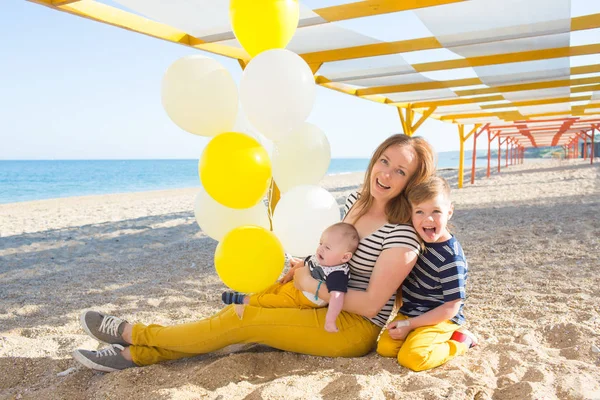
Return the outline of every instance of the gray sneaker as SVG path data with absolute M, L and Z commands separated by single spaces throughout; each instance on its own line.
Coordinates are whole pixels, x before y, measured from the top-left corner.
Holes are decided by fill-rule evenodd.
M 130 344 L 123 339 L 122 336 L 126 321 L 116 317 L 106 315 L 96 311 L 84 311 L 80 317 L 80 324 L 86 333 L 93 338 L 101 342 L 109 344 L 117 344 L 123 346 L 129 346 Z
M 98 351 L 91 351 L 79 349 L 75 350 L 72 354 L 74 359 L 89 368 L 97 371 L 108 372 L 112 372 L 129 368 L 136 367 L 136 364 L 124 358 L 120 352 L 125 348 L 117 344 L 114 344 L 109 347 Z

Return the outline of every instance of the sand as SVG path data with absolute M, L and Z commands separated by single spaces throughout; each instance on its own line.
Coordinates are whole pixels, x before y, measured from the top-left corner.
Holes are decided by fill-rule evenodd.
M 480 337 L 482 343 L 461 357 L 431 371 L 415 373 L 373 353 L 361 358 L 335 359 L 306 356 L 250 345 L 180 361 L 106 374 L 84 369 L 69 357 L 75 347 L 98 349 L 97 343 L 85 335 L 78 325 L 78 314 L 87 307 L 103 310 L 134 321 L 174 324 L 207 316 L 221 308 L 219 296 L 224 287 L 215 274 L 212 258 L 216 243 L 198 229 L 191 210 L 196 190 L 190 189 L 70 198 L 0 205 L 0 399 L 352 399 L 600 399 L 600 166 L 581 161 L 548 161 L 512 166 L 453 193 L 456 209 L 453 225 L 470 263 L 466 315 L 470 329 Z M 327 177 L 322 183 L 340 202 L 361 183 L 361 173 Z M 441 171 L 456 187 L 456 170 Z

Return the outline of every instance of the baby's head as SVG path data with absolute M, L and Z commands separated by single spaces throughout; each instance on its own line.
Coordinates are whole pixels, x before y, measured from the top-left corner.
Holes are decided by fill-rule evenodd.
M 453 213 L 453 206 L 450 199 L 450 188 L 447 182 L 442 177 L 434 176 L 419 184 L 411 189 L 407 196 L 412 208 L 412 223 L 415 229 L 424 242 L 429 243 L 442 242 L 450 239 L 451 235 L 447 228 L 448 222 Z
M 357 230 L 353 225 L 347 223 L 341 222 L 330 226 L 322 233 L 319 245 L 315 255 L 319 263 L 323 266 L 334 266 L 348 262 L 358 247 L 359 237 Z

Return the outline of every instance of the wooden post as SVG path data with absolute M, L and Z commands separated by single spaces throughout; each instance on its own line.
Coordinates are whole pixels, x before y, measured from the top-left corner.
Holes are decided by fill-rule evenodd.
M 585 132 L 581 132 L 583 133 L 583 159 L 586 160 L 587 158 L 587 135 Z

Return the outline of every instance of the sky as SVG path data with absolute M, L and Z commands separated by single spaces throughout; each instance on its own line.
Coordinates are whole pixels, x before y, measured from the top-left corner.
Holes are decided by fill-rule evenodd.
M 3 0 L 0 18 L 0 140 L 0 160 L 31 159 L 198 159 L 209 139 L 184 132 L 171 121 L 162 107 L 160 96 L 161 80 L 168 67 L 176 60 L 187 55 L 203 53 L 196 50 L 57 11 L 21 0 Z M 372 102 L 318 87 L 314 108 L 307 121 L 319 126 L 330 140 L 333 158 L 353 157 L 366 158 L 383 139 L 391 134 L 401 132 L 401 125 L 396 108 Z M 458 150 L 459 143 L 456 125 L 428 119 L 416 133 L 428 139 L 438 152 Z M 211 54 L 204 53 L 220 62 L 232 75 L 238 84 L 242 71 L 237 61 Z M 477 148 L 484 148 L 488 145 L 481 139 Z M 467 140 L 466 149 L 472 149 L 472 141 Z

